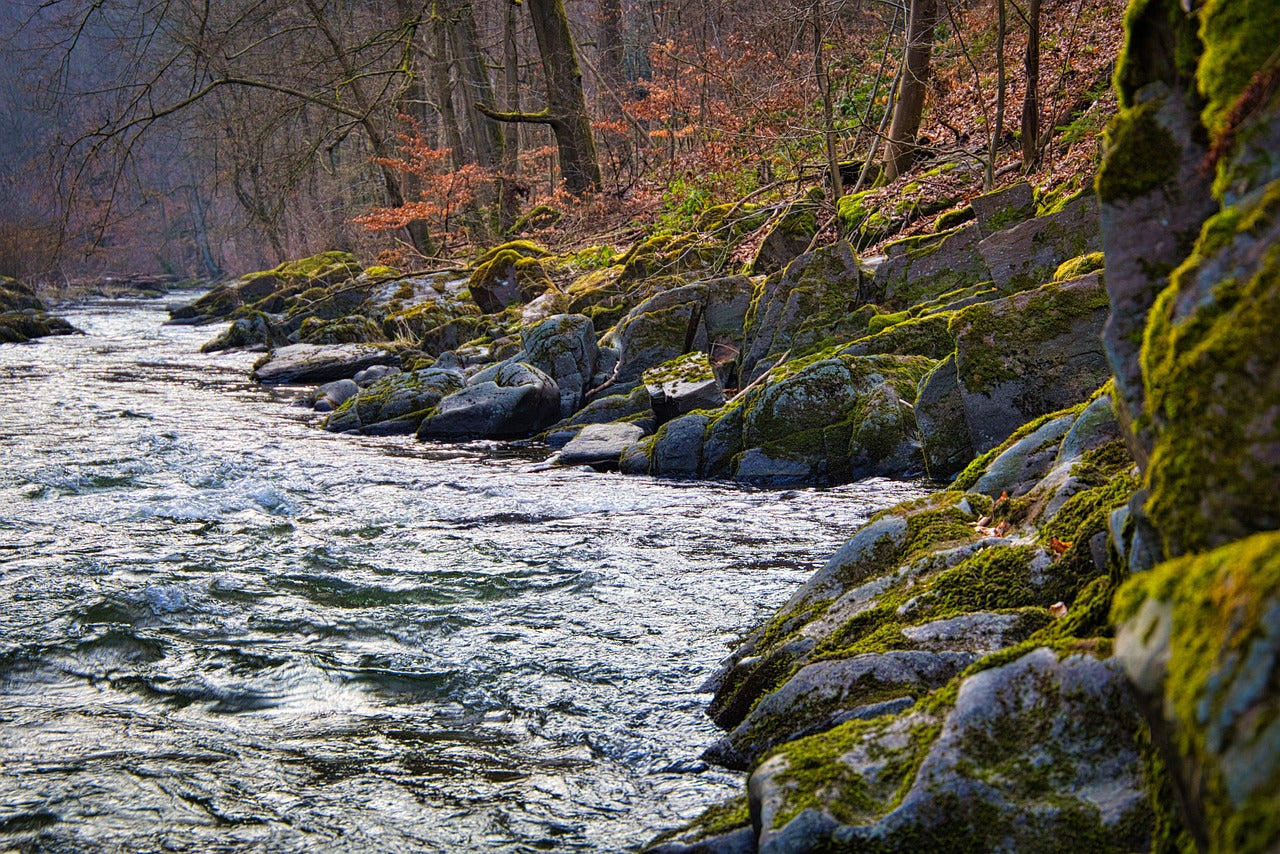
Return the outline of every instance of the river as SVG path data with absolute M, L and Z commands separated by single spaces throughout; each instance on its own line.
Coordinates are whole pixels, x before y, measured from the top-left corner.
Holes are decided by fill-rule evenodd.
M 362 438 L 327 434 L 290 393 L 247 383 L 252 354 L 200 355 L 197 347 L 222 328 L 168 327 L 160 302 L 101 300 L 62 312 L 86 334 L 0 347 L 0 846 L 45 851 L 625 851 L 741 790 L 743 776 L 705 765 L 698 755 L 717 735 L 698 689 L 737 638 L 771 613 L 874 510 L 922 492 L 916 485 L 879 480 L 824 490 L 765 491 L 712 483 L 681 483 L 565 469 L 532 472 L 532 455 L 495 446 L 422 445 L 410 437 Z

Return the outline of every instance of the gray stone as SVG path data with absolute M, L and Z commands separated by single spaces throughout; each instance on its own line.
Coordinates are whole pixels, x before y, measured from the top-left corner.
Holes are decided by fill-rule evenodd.
M 1131 423 L 1145 412 L 1145 394 L 1142 382 L 1140 351 L 1149 312 L 1158 294 L 1168 285 L 1168 272 L 1179 265 L 1190 253 L 1204 220 L 1219 208 L 1210 190 L 1211 176 L 1202 169 L 1206 154 L 1198 111 L 1185 91 L 1172 91 L 1163 83 L 1152 83 L 1137 92 L 1135 102 L 1156 105 L 1151 119 L 1168 133 L 1177 150 L 1177 172 L 1137 198 L 1104 199 L 1099 213 L 1106 259 L 1106 285 L 1112 309 L 1102 336 L 1114 372 L 1119 404 L 1127 422 Z M 1151 449 L 1151 436 L 1134 434 L 1129 437 L 1131 449 L 1143 464 Z
M 331 412 L 347 400 L 353 397 L 359 392 L 360 388 L 352 379 L 343 379 L 322 385 L 316 389 L 312 396 L 314 409 L 318 412 Z
M 644 854 L 756 854 L 755 831 L 749 826 L 729 831 L 722 834 L 687 842 L 674 842 L 661 844 L 643 849 Z
M 524 331 L 524 360 L 555 380 L 561 395 L 560 418 L 568 417 L 583 404 L 586 393 L 591 389 L 597 363 L 598 351 L 594 328 L 590 319 L 581 315 L 561 315 L 551 316 Z
M 247 317 L 236 318 L 222 334 L 201 346 L 201 352 L 207 353 L 233 349 L 268 350 L 280 338 L 272 330 L 268 316 L 261 312 L 254 312 Z
M 809 352 L 821 342 L 836 336 L 855 337 L 855 333 L 865 329 L 865 319 L 855 315 L 854 310 L 871 300 L 870 280 L 865 280 L 857 258 L 847 242 L 842 241 L 798 257 L 788 265 L 783 273 L 768 277 L 758 286 L 754 310 L 747 318 L 738 373 L 741 384 L 745 386 L 774 364 L 783 351 L 790 351 L 793 357 Z
M 397 365 L 400 359 L 396 354 L 379 347 L 363 344 L 320 345 L 306 344 L 294 344 L 275 349 L 256 363 L 251 377 L 264 384 L 312 384 L 353 377 L 358 372 L 374 365 Z
M 588 424 L 564 447 L 559 456 L 558 463 L 562 465 L 617 465 L 624 450 L 643 437 L 644 431 L 638 425 L 623 423 Z
M 388 365 L 376 365 L 359 372 L 353 376 L 355 383 L 361 387 L 366 387 L 378 380 L 388 376 L 398 375 L 402 372 L 400 367 Z M 434 367 L 446 367 L 438 364 Z
M 700 409 L 717 409 L 725 403 L 723 390 L 706 355 L 702 353 L 689 353 L 645 371 L 641 378 L 648 392 L 655 419 L 659 425 L 679 416 Z
M 837 717 L 858 707 L 878 705 L 885 696 L 918 696 L 946 682 L 978 658 L 973 652 L 926 652 L 905 650 L 855 656 L 851 658 L 821 661 L 803 666 L 777 690 L 765 695 L 746 717 L 713 753 L 715 760 L 729 767 L 745 771 L 774 746 L 806 734 L 822 731 L 834 725 Z
M 550 425 L 560 416 L 560 393 L 554 381 L 544 373 L 527 364 L 517 363 L 503 366 L 491 380 L 471 385 L 442 399 L 439 404 L 422 422 L 417 434 L 420 440 L 434 439 L 453 440 L 476 438 L 514 438 L 528 436 Z
M 734 475 L 735 480 L 754 484 L 772 486 L 798 485 L 808 483 L 814 476 L 814 466 L 806 460 L 774 457 L 761 448 L 752 448 L 743 453 Z
M 334 432 L 354 432 L 383 435 L 414 433 L 427 413 L 446 396 L 462 389 L 464 384 L 461 372 L 433 367 L 428 369 L 402 373 L 387 374 L 359 390 L 352 400 L 337 408 L 325 423 L 325 429 Z
M 1087 451 L 1095 449 L 1106 443 L 1122 438 L 1124 432 L 1115 414 L 1112 398 L 1108 395 L 1101 395 L 1087 406 L 1075 420 L 1070 429 L 1061 442 L 1055 464 L 1059 465 L 1078 458 Z
M 789 774 L 786 752 L 766 760 L 752 775 L 747 791 L 760 852 L 833 850 L 858 850 L 870 844 L 883 851 L 919 851 L 919 839 L 961 838 L 976 851 L 1041 851 L 1045 839 L 1065 826 L 1078 828 L 1099 846 L 1121 850 L 1142 850 L 1149 846 L 1153 822 L 1144 762 L 1135 738 L 1142 724 L 1116 664 L 1079 654 L 1060 659 L 1057 653 L 1041 647 L 1006 665 L 985 670 L 962 680 L 954 708 L 938 712 L 915 708 L 898 717 L 877 719 L 835 759 L 842 776 L 870 805 L 856 822 L 841 824 L 834 803 L 842 787 L 811 791 Z M 902 782 L 891 770 L 921 750 L 924 758 L 900 801 L 896 795 Z M 810 807 L 778 828 L 778 819 L 799 797 Z M 940 724 L 940 733 L 930 742 L 919 739 Z
M 1026 220 L 1035 215 L 1036 207 L 1033 187 L 1027 181 L 1020 181 L 1010 186 L 976 197 L 970 202 L 975 213 L 980 236 L 983 238 Z
M 987 654 L 1012 645 L 1024 639 L 1027 634 L 1026 622 L 1020 615 L 986 612 L 976 612 L 902 628 L 902 634 L 919 649 L 934 651 L 950 650 Z
M 992 276 L 983 258 L 976 250 L 981 237 L 976 223 L 970 223 L 940 234 L 907 238 L 888 244 L 885 248 L 886 257 L 875 270 L 876 301 L 883 306 L 896 309 L 905 309 L 948 293 L 989 281 Z
M 1047 285 L 1038 289 L 964 309 L 956 315 L 951 324 L 957 343 L 957 371 L 966 417 L 976 453 L 982 453 L 1002 443 L 1011 433 L 1036 417 L 1073 406 L 1085 400 L 1112 375 L 1101 344 L 1101 330 L 1108 313 L 1107 294 L 1097 273 L 1071 281 Z
M 978 251 L 991 273 L 991 278 L 1002 291 L 1014 292 L 1038 287 L 1051 280 L 1059 265 L 1070 259 L 1102 249 L 1097 198 L 1091 194 L 1083 194 L 1065 205 L 1061 211 L 1031 219 L 983 238 L 977 245 Z
M 931 371 L 921 382 L 915 406 L 915 420 L 921 437 L 923 458 L 929 477 L 938 480 L 949 479 L 963 469 L 974 456 L 973 443 L 965 413 L 963 397 L 956 371 L 956 359 L 953 353 Z
M 971 490 L 996 498 L 1005 492 L 1015 497 L 1028 491 L 1051 469 L 1057 456 L 1060 442 L 1075 421 L 1072 415 L 1065 415 L 1048 422 L 1013 444 L 993 460 Z
M 651 452 L 650 473 L 661 476 L 693 478 L 698 476 L 701 466 L 702 450 L 709 418 L 700 412 L 676 418 L 662 426 L 656 434 Z

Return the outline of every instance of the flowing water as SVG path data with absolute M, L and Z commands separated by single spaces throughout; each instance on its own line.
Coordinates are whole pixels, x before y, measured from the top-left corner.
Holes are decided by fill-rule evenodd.
M 494 447 L 421 445 L 410 437 L 374 439 L 327 435 L 288 395 L 246 383 L 252 354 L 199 355 L 197 346 L 220 329 L 162 326 L 163 305 L 123 301 L 79 305 L 67 317 L 87 334 L 0 349 L 0 849 L 55 851 L 442 851 L 629 850 L 741 790 L 742 776 L 704 765 L 698 755 L 717 735 L 698 689 L 736 638 L 766 617 L 871 511 L 920 492 L 916 486 L 877 480 L 829 490 L 763 491 L 709 483 L 685 484 L 572 470 L 531 471 L 530 458 Z

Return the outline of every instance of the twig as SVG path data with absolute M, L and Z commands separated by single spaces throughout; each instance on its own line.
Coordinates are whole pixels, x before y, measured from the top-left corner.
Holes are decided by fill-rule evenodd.
M 773 365 L 753 381 L 741 390 L 732 398 L 726 402 L 726 406 L 730 405 L 736 402 L 753 389 L 767 380 L 771 373 L 782 364 L 786 361 L 792 351 L 789 348 Z

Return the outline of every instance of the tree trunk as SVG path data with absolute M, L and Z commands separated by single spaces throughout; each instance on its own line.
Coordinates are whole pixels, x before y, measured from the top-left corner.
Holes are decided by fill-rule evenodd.
M 500 166 L 504 145 L 504 134 L 501 124 L 476 110 L 474 105 L 494 103 L 494 89 L 479 41 L 473 5 L 466 0 L 454 3 L 451 18 L 455 52 L 462 81 L 467 118 L 472 130 L 476 163 L 487 170 Z
M 886 152 L 886 176 L 892 181 L 910 167 L 916 150 L 916 140 L 923 112 L 937 17 L 937 0 L 911 0 L 904 64 Z
M 1003 134 L 1003 124 L 1007 93 L 1007 77 L 1005 61 L 1005 44 L 1007 33 L 1007 13 L 1006 0 L 997 0 L 998 17 L 996 50 L 997 72 L 997 98 L 993 130 L 989 142 L 989 150 L 984 179 L 984 189 L 990 191 L 994 186 L 997 155 Z
M 1041 0 L 1028 0 L 1028 38 L 1025 55 L 1025 68 L 1027 80 L 1027 86 L 1023 104 L 1021 127 L 1024 172 L 1029 172 L 1034 166 L 1038 158 L 1039 136 L 1039 119 L 1038 82 L 1040 62 L 1040 22 Z
M 600 52 L 599 69 L 604 83 L 619 93 L 625 82 L 623 67 L 624 47 L 622 42 L 621 29 L 622 10 L 620 0 L 600 0 L 600 14 L 601 32 L 599 48 Z
M 576 195 L 598 190 L 601 184 L 601 175 L 583 89 L 581 73 L 562 0 L 528 0 L 531 19 L 541 58 L 547 93 L 547 108 L 540 114 L 497 114 L 492 111 L 485 111 L 493 117 L 505 121 L 527 121 L 549 124 L 555 136 L 559 153 L 560 168 L 567 190 Z
M 432 11 L 433 53 L 431 63 L 432 78 L 437 110 L 440 118 L 440 144 L 451 151 L 451 161 L 455 167 L 463 165 L 467 160 L 457 116 L 454 109 L 451 76 L 452 63 L 448 52 L 446 11 L 441 0 L 434 0 Z
M 815 0 L 812 7 L 812 31 L 814 46 L 814 61 L 815 79 L 820 90 L 823 106 L 825 150 L 832 191 L 832 203 L 837 204 L 843 194 L 842 176 L 840 172 L 837 148 L 837 133 L 834 123 L 834 109 L 831 88 L 824 57 L 824 34 L 822 29 L 820 16 L 821 4 Z
M 509 232 L 517 221 L 520 138 L 520 125 L 512 125 L 507 134 L 502 166 L 503 172 L 500 188 L 498 214 L 499 230 L 504 234 Z M 519 5 L 515 0 L 507 0 L 504 4 L 503 33 L 503 105 L 507 111 L 520 113 L 519 56 L 517 22 L 516 15 Z

